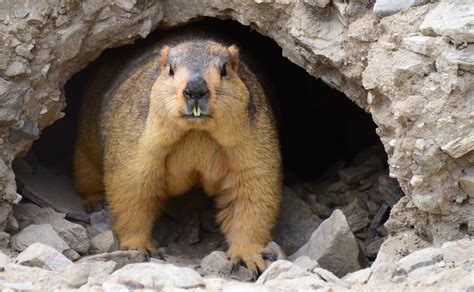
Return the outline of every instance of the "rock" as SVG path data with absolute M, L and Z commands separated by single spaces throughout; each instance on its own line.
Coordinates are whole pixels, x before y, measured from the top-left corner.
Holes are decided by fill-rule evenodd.
M 15 143 L 19 142 L 23 140 L 34 140 L 39 138 L 39 131 L 38 126 L 34 123 L 30 121 L 22 121 L 22 123 L 20 127 L 16 128 L 10 128 L 9 131 L 8 140 L 13 143 Z
M 474 29 L 472 25 L 474 18 L 474 13 L 473 6 L 471 1 L 442 0 L 435 8 L 428 12 L 419 28 L 425 35 L 437 35 L 446 36 L 459 43 L 468 42 L 474 42 Z
M 339 193 L 343 193 L 349 190 L 349 186 L 345 183 L 342 181 L 338 181 L 328 186 L 327 189 L 328 192 Z
M 350 273 L 343 277 L 342 280 L 348 284 L 353 285 L 359 285 L 366 284 L 370 277 L 372 273 L 371 269 L 370 268 L 366 268 L 364 269 Z
M 348 223 L 353 233 L 357 233 L 365 228 L 370 224 L 368 211 L 362 207 L 363 203 L 361 203 L 357 198 L 352 201 L 349 205 L 345 206 L 341 209 L 346 217 Z
M 90 216 L 89 220 L 91 225 L 98 225 L 106 227 L 110 230 L 112 226 L 112 219 L 110 214 L 107 209 L 102 209 L 102 210 L 95 212 L 91 213 Z
M 403 38 L 401 43 L 401 47 L 408 50 L 425 56 L 430 54 L 434 48 L 434 38 L 432 37 L 424 36 L 420 36 L 416 35 L 418 36 L 412 36 Z
M 352 184 L 357 183 L 361 180 L 367 177 L 372 173 L 373 173 L 374 169 L 373 167 L 365 166 L 360 166 L 358 167 L 353 167 L 345 168 L 339 171 L 339 176 L 341 180 L 345 183 L 349 185 Z
M 421 56 L 414 54 L 412 54 L 398 61 L 396 65 L 394 77 L 394 81 L 399 84 L 407 81 L 414 76 L 423 77 L 424 75 L 428 75 L 432 68 L 432 63 L 428 62 Z
M 10 257 L 5 254 L 2 252 L 0 252 L 0 270 L 3 271 L 7 265 L 11 262 Z
M 41 243 L 35 243 L 31 245 L 18 255 L 16 262 L 19 264 L 32 267 L 37 267 L 54 271 L 73 265 L 72 261 L 71 261 L 62 254 L 55 249 L 51 247 Z
M 10 234 L 6 232 L 2 231 L 0 231 L 0 248 L 7 248 L 10 242 Z
M 465 238 L 454 242 L 447 242 L 442 245 L 443 253 L 443 258 L 446 263 L 453 263 L 456 265 L 460 265 L 464 263 L 467 259 L 474 260 L 474 239 Z
M 420 268 L 435 264 L 443 260 L 443 251 L 439 248 L 427 248 L 420 250 L 416 251 L 404 257 L 396 262 L 399 270 L 400 270 L 406 273 L 409 273 L 414 270 Z
M 90 242 L 90 253 L 95 254 L 105 253 L 108 252 L 113 251 L 118 249 L 118 242 L 115 237 L 112 231 L 108 230 L 93 237 Z
M 106 276 L 110 275 L 114 270 L 116 264 L 112 261 L 105 262 L 99 261 L 94 262 L 86 262 L 74 264 L 60 270 L 59 275 L 66 281 L 69 288 L 78 288 L 87 283 L 91 279 L 96 282 L 101 279 L 103 280 Z
M 118 289 L 153 289 L 158 290 L 166 288 L 185 289 L 200 288 L 204 288 L 204 282 L 200 275 L 195 271 L 189 268 L 181 268 L 170 264 L 150 263 L 139 263 L 137 264 L 130 264 L 116 271 L 107 279 L 103 285 L 103 288 L 110 291 Z
M 321 218 L 328 218 L 331 214 L 331 209 L 325 205 L 320 203 L 316 203 L 311 206 L 311 208 L 312 210 L 315 215 Z
M 330 271 L 323 269 L 319 267 L 317 267 L 313 269 L 312 272 L 317 275 L 322 279 L 327 282 L 333 283 L 337 285 L 336 286 L 342 287 L 349 288 L 349 284 L 348 286 L 347 284 L 332 273 Z
M 346 274 L 360 269 L 360 265 L 358 260 L 359 254 L 359 246 L 354 236 L 351 231 L 343 212 L 339 210 L 335 210 L 331 216 L 323 222 L 311 236 L 310 240 L 294 254 L 290 256 L 290 259 L 295 259 L 301 256 L 305 255 L 318 262 L 322 268 L 329 270 L 339 277 L 343 276 Z
M 474 175 L 467 175 L 460 178 L 458 183 L 460 188 L 464 191 L 470 196 L 468 197 L 474 198 Z
M 301 268 L 306 271 L 312 271 L 314 268 L 319 267 L 319 263 L 318 262 L 313 260 L 307 256 L 301 256 L 299 257 L 293 261 L 293 263 Z
M 51 207 L 42 208 L 30 203 L 26 204 L 20 204 L 14 208 L 14 216 L 18 219 L 20 227 L 21 228 L 32 223 L 37 224 L 50 224 L 56 232 L 68 245 L 72 249 L 79 253 L 84 253 L 88 251 L 89 247 L 89 241 L 86 230 L 83 226 L 63 219 L 65 214 L 55 212 Z
M 455 158 L 459 158 L 465 155 L 469 152 L 473 150 L 474 150 L 474 134 L 471 132 L 468 136 L 461 138 L 457 138 L 441 146 L 441 150 L 442 150 L 452 157 Z
M 10 63 L 5 73 L 6 76 L 13 77 L 25 74 L 28 72 L 28 69 L 25 63 L 20 61 L 14 61 Z
M 207 274 L 222 275 L 229 275 L 232 267 L 231 263 L 224 252 L 220 251 L 214 251 L 202 259 L 200 264 L 201 270 Z
M 316 274 L 304 270 L 298 266 L 290 262 L 282 260 L 280 260 L 273 263 L 259 278 L 256 283 L 261 284 L 285 291 L 313 291 L 318 288 L 335 287 L 334 283 L 328 282 L 322 279 Z
M 389 177 L 388 175 L 381 175 L 378 180 L 379 184 L 378 191 L 382 194 L 385 201 L 391 206 L 393 206 L 403 195 L 403 193 L 399 185 L 397 180 Z M 394 201 L 393 205 L 390 203 Z
M 332 0 L 304 0 L 304 4 L 305 3 L 313 7 L 325 8 L 331 1 Z
M 33 267 L 10 263 L 5 268 L 5 270 L 2 274 L 2 279 L 1 286 L 6 282 L 13 284 L 13 287 L 28 288 L 28 290 L 40 290 L 39 283 L 49 281 L 47 280 L 56 275 L 56 272 L 36 267 Z M 47 291 L 46 287 L 41 287 Z M 28 286 L 24 286 L 26 283 Z
M 135 0 L 116 0 L 114 4 L 121 8 L 127 11 L 130 11 L 135 6 L 137 1 Z
M 402 10 L 410 7 L 419 5 L 423 4 L 427 2 L 426 0 L 377 0 L 374 5 L 373 10 L 374 14 L 379 18 L 380 18 L 394 14 Z
M 210 277 L 212 278 L 204 278 L 205 286 L 205 290 L 210 291 L 235 291 L 258 292 L 271 292 L 276 290 L 262 285 L 252 283 L 248 283 L 236 281 L 231 280 L 231 281 L 221 278 Z
M 382 243 L 384 242 L 386 238 L 380 237 L 379 238 L 367 240 L 365 246 L 366 256 L 371 259 L 375 259 Z
M 83 209 L 82 200 L 73 188 L 73 183 L 70 178 L 65 176 L 49 175 L 35 175 L 21 174 L 16 177 L 20 184 L 21 194 L 41 207 L 51 207 L 57 211 L 66 214 L 67 217 L 87 222 L 89 221 L 89 217 Z
M 78 260 L 81 256 L 75 251 L 72 249 L 68 249 L 64 251 L 63 250 L 63 254 L 68 258 L 73 261 L 74 261 Z
M 389 205 L 384 203 L 380 208 L 376 215 L 374 217 L 367 232 L 369 237 L 371 237 L 375 236 L 376 230 L 379 226 L 380 226 L 388 219 L 390 212 L 390 207 Z
M 318 227 L 322 220 L 313 214 L 310 207 L 302 200 L 290 189 L 288 187 L 284 187 L 280 213 L 278 218 L 277 225 L 275 229 L 275 240 L 287 254 L 291 254 L 307 242 L 310 237 L 312 232 Z M 294 210 L 298 210 L 298 212 L 294 212 Z
M 81 258 L 78 262 L 79 263 L 107 262 L 111 261 L 116 263 L 115 269 L 119 269 L 129 264 L 140 263 L 145 260 L 143 254 L 138 251 L 134 250 L 130 250 L 126 251 L 118 251 L 107 253 L 98 254 Z
M 44 244 L 53 248 L 60 252 L 66 251 L 69 247 L 65 241 L 57 234 L 50 224 L 41 224 L 39 225 L 33 224 L 28 226 L 17 234 L 11 237 L 11 244 L 14 249 L 18 251 L 23 251 L 27 249 L 27 247 L 37 242 Z

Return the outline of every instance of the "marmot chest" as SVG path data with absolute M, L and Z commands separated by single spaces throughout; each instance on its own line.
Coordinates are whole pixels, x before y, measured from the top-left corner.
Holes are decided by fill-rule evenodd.
M 203 187 L 208 194 L 212 195 L 218 192 L 221 188 L 223 182 L 229 170 L 229 163 L 228 158 L 223 148 L 207 133 L 203 131 L 191 131 L 186 134 L 175 144 L 165 160 L 165 182 L 168 195 L 179 195 L 195 187 Z

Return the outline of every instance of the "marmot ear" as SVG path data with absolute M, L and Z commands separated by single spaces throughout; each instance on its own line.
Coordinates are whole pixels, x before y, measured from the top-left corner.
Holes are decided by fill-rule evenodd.
M 168 64 L 168 60 L 169 52 L 170 48 L 168 46 L 164 46 L 161 50 L 159 59 L 162 71 Z
M 230 63 L 233 70 L 236 71 L 238 70 L 239 62 L 239 50 L 236 45 L 233 45 L 227 48 L 227 49 L 230 55 Z

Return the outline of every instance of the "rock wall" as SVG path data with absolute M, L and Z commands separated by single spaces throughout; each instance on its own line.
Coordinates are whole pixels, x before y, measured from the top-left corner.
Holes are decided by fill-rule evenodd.
M 11 206 L 22 198 L 16 193 L 14 174 L 11 168 L 12 159 L 28 150 L 33 140 L 39 137 L 41 130 L 62 117 L 65 105 L 64 85 L 69 78 L 101 54 L 104 49 L 131 43 L 138 37 L 145 38 L 153 29 L 177 26 L 206 16 L 235 20 L 275 40 L 282 49 L 284 56 L 327 84 L 343 92 L 358 105 L 371 114 L 378 127 L 377 131 L 389 157 L 390 175 L 398 180 L 407 196 L 397 204 L 387 225 L 392 235 L 396 236 L 410 230 L 423 239 L 435 244 L 474 233 L 474 119 L 474 5 L 471 0 L 413 1 L 375 1 L 315 0 L 196 1 L 108 0 L 37 0 L 0 1 L 0 194 L 3 199 L 0 206 L 0 228 L 15 229 L 17 224 L 11 214 Z

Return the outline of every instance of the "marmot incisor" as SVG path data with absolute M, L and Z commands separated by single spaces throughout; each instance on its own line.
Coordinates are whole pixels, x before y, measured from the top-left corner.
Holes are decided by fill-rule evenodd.
M 239 57 L 237 46 L 227 46 L 214 41 L 198 39 L 181 42 L 172 46 L 164 46 L 159 50 L 149 50 L 124 65 L 104 66 L 95 76 L 82 110 L 74 161 L 76 191 L 83 193 L 86 205 L 93 206 L 105 198 L 113 218 L 113 229 L 123 248 L 150 251 L 156 249 L 152 236 L 152 228 L 161 211 L 167 198 L 180 195 L 197 186 L 201 186 L 209 196 L 213 197 L 220 212 L 217 219 L 229 245 L 228 254 L 234 264 L 243 261 L 251 272 L 266 269 L 262 254 L 266 253 L 265 245 L 271 238 L 271 231 L 276 221 L 282 190 L 282 175 L 280 151 L 275 120 L 269 102 L 257 77 Z

